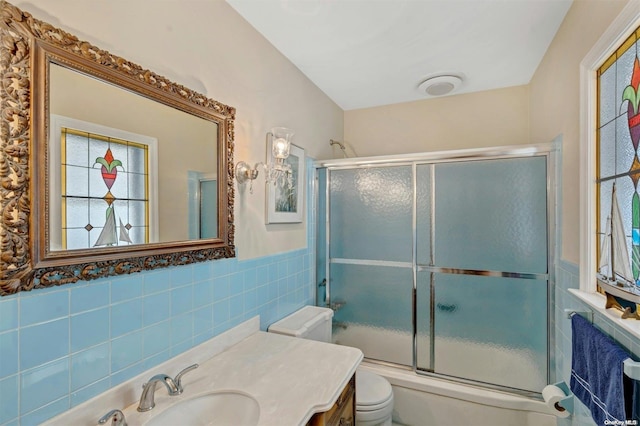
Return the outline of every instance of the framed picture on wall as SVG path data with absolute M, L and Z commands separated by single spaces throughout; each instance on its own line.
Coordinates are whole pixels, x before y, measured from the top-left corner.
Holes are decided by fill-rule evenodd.
M 304 192 L 305 172 L 305 154 L 304 149 L 292 144 L 290 148 L 290 155 L 283 161 L 291 167 L 291 187 L 282 179 L 278 179 L 274 182 L 268 182 L 266 192 L 267 203 L 266 224 L 280 223 L 293 223 L 302 222 L 303 218 L 304 202 L 303 196 Z M 272 153 L 271 140 L 269 140 L 267 148 L 270 164 L 275 164 L 275 159 Z

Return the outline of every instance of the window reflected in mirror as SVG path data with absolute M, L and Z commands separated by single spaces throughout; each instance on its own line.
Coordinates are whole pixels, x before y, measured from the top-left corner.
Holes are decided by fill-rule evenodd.
M 64 66 L 50 63 L 50 111 L 49 178 L 52 183 L 49 199 L 50 247 L 52 251 L 114 247 L 163 242 L 218 238 L 217 142 L 218 128 L 216 123 L 154 101 Z M 74 130 L 62 139 L 63 127 Z
M 155 149 L 155 143 L 152 145 L 114 138 L 85 131 L 62 127 L 60 136 L 61 152 L 62 156 L 60 165 L 61 189 L 60 209 L 61 217 L 61 235 L 60 248 L 63 250 L 150 243 L 149 148 Z M 57 246 L 57 242 L 52 240 L 52 246 Z

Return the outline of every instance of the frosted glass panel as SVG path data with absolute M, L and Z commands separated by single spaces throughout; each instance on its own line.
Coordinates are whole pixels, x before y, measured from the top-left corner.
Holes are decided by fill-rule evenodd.
M 144 174 L 148 173 L 145 166 L 146 164 L 147 151 L 147 147 L 140 147 L 128 145 L 127 149 L 128 161 L 128 171 L 132 173 L 140 173 Z
M 82 249 L 87 247 L 89 243 L 89 233 L 83 228 L 78 229 L 66 229 L 66 246 L 68 250 L 78 249 Z
M 336 170 L 320 171 L 317 219 L 319 223 L 317 238 L 318 283 L 322 280 L 328 263 L 330 304 L 335 308 L 333 328 L 334 343 L 360 348 L 367 358 L 411 366 L 415 350 L 416 369 L 511 388 L 538 392 L 547 384 L 547 280 L 547 195 L 546 156 L 533 157 L 415 164 L 415 177 L 410 166 L 373 167 Z M 440 268 L 537 274 L 542 279 L 505 278 L 482 275 L 444 274 Z M 329 206 L 328 230 L 323 225 L 326 201 Z M 416 267 L 415 310 L 413 300 L 413 269 L 409 265 Z M 318 305 L 324 302 L 324 288 L 318 287 Z M 415 240 L 417 251 L 414 265 L 412 257 L 412 245 Z M 325 238 L 330 239 L 329 252 L 325 253 Z M 415 201 L 415 238 L 412 224 Z M 330 195 L 325 201 L 325 181 Z
M 416 312 L 417 338 L 416 342 L 417 346 L 417 368 L 423 370 L 431 370 L 431 322 L 430 318 L 431 308 L 431 279 L 432 273 L 420 271 L 417 275 Z
M 64 189 L 64 194 L 70 196 L 88 196 L 88 186 L 84 183 L 88 181 L 89 176 L 88 169 L 79 167 L 71 166 L 66 166 L 65 170 L 66 174 L 65 178 L 67 183 L 70 183 Z
M 460 163 L 436 164 L 435 169 L 435 265 L 441 267 L 512 272 L 547 273 L 547 248 L 546 159 L 542 156 L 528 158 L 489 160 Z
M 612 193 L 613 183 L 613 179 L 600 184 L 600 205 L 603 212 L 608 212 L 605 214 L 600 214 L 598 228 L 600 233 L 604 233 L 606 229 L 607 223 L 607 219 L 611 210 Z
M 64 224 L 63 228 L 84 228 L 89 222 L 88 220 L 89 204 L 88 200 L 84 198 L 67 198 L 66 220 L 66 224 Z
M 424 265 L 431 265 L 431 246 L 430 248 L 431 239 L 430 235 L 431 231 L 431 222 L 432 186 L 431 172 L 435 165 L 424 165 L 418 165 L 416 169 L 416 192 L 417 196 L 416 203 L 416 209 L 417 215 L 416 219 L 417 233 L 417 263 Z
M 412 171 L 410 166 L 393 167 L 362 168 L 346 170 L 335 170 L 330 172 L 330 233 L 331 237 L 330 254 L 331 258 L 343 258 L 412 262 L 412 208 L 413 200 Z
M 599 90 L 599 94 L 601 101 L 599 104 L 600 108 L 600 114 L 599 119 L 601 124 L 607 123 L 615 118 L 617 114 L 618 98 L 616 95 L 616 66 L 614 63 L 608 70 L 604 72 L 600 78 Z
M 539 392 L 547 383 L 547 281 L 479 276 L 434 274 L 435 278 L 435 358 L 435 372 L 524 390 Z
M 89 162 L 88 155 L 89 157 L 88 148 L 89 144 L 87 138 L 82 136 L 69 133 L 66 136 L 65 154 L 66 164 L 79 166 L 81 165 L 85 165 Z
M 331 267 L 331 303 L 339 306 L 334 315 L 333 339 L 335 343 L 356 347 L 362 350 L 365 357 L 408 365 L 412 365 L 412 269 L 391 267 L 338 264 L 333 263 Z
M 631 138 L 629 130 L 627 117 L 621 117 L 615 120 L 616 127 L 615 150 L 615 162 L 611 161 L 611 165 L 615 164 L 615 174 L 621 174 L 629 172 L 632 168 L 633 163 L 636 155 L 636 151 Z M 601 168 L 604 168 L 602 163 L 606 160 L 600 158 Z M 604 142 L 602 145 L 606 145 Z
M 616 136 L 616 122 L 611 122 L 599 129 L 600 135 L 600 139 L 599 154 L 600 158 L 598 174 L 599 172 L 599 178 L 603 178 L 612 176 L 616 174 Z
M 147 197 L 146 186 L 147 176 L 142 174 L 132 173 L 127 173 L 128 179 L 128 198 L 139 199 L 146 199 Z M 215 186 L 216 185 L 215 181 L 211 181 L 213 186 L 213 191 L 216 191 Z

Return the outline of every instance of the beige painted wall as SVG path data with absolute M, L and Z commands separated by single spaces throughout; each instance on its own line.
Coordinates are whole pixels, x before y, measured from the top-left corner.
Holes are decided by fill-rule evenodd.
M 528 143 L 529 90 L 527 85 L 508 88 L 425 100 L 350 111 L 345 111 L 345 139 L 355 150 L 359 156 L 365 156 L 410 153 L 444 150 L 523 144 Z
M 44 20 L 100 47 L 237 109 L 235 132 L 236 160 L 244 160 L 252 164 L 266 159 L 265 138 L 267 130 L 275 126 L 290 127 L 296 131 L 294 142 L 305 149 L 307 155 L 316 158 L 331 158 L 329 139 L 340 139 L 343 134 L 343 111 L 328 98 L 228 5 L 223 0 L 200 1 L 190 7 L 186 2 L 170 1 L 157 2 L 114 0 L 107 2 L 94 2 L 71 0 L 18 0 L 13 3 L 38 18 Z M 236 244 L 240 258 L 251 258 L 306 247 L 306 224 L 265 225 L 265 196 L 263 175 L 254 184 L 253 195 L 245 187 L 236 192 L 235 212 Z
M 530 125 L 531 129 L 531 142 L 536 143 L 549 141 L 559 135 L 563 137 L 562 192 L 562 258 L 575 263 L 579 263 L 580 240 L 579 235 L 579 207 L 580 203 L 579 184 L 579 152 L 580 148 L 579 131 L 580 109 L 579 64 L 626 4 L 627 0 L 575 0 L 557 34 L 549 48 L 530 83 L 531 113 Z

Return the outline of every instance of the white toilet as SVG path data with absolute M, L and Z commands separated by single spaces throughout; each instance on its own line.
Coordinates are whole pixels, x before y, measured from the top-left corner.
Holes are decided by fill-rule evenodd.
M 392 422 L 393 400 L 393 394 L 391 385 L 385 378 L 370 372 L 358 369 L 356 373 L 356 426 L 391 426 Z M 279 334 L 326 342 L 331 342 L 333 310 L 327 308 L 306 306 L 269 326 L 268 331 Z

